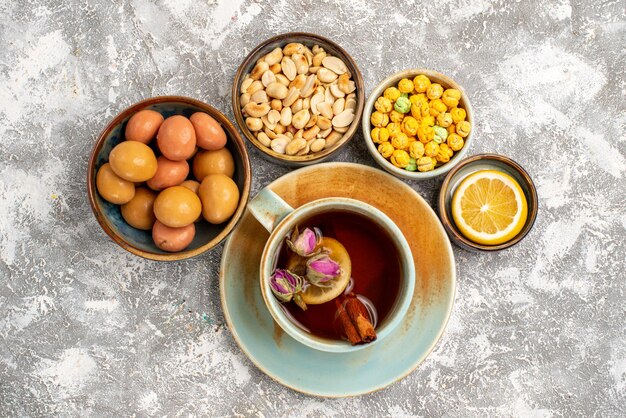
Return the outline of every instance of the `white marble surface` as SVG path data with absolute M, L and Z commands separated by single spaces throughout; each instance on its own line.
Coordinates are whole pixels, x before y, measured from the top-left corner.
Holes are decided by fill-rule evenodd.
M 626 123 L 625 90 L 626 2 L 468 0 L 427 2 L 315 1 L 179 1 L 121 0 L 110 2 L 7 0 L 0 5 L 0 416 L 304 416 L 308 417 L 421 416 L 590 416 L 626 416 L 625 242 L 626 238 Z M 458 263 L 458 295 L 448 330 L 431 356 L 410 377 L 378 393 L 354 399 L 327 400 L 302 396 L 279 385 L 258 371 L 239 350 L 225 325 L 219 302 L 217 272 L 221 249 L 187 262 L 161 264 L 136 258 L 112 243 L 94 220 L 86 196 L 86 164 L 96 135 L 116 112 L 139 99 L 162 94 L 188 95 L 208 102 L 232 117 L 229 90 L 237 65 L 261 39 L 292 30 L 313 31 L 333 38 L 354 56 L 362 71 L 368 93 L 385 76 L 409 67 L 429 67 L 451 75 L 465 87 L 475 108 L 477 136 L 471 153 L 492 152 L 508 155 L 527 168 L 537 183 L 541 210 L 535 228 L 519 246 L 497 254 L 473 254 L 454 248 Z M 269 163 L 251 151 L 255 191 L 289 169 Z M 374 165 L 359 134 L 335 160 Z M 442 180 L 410 184 L 432 203 Z

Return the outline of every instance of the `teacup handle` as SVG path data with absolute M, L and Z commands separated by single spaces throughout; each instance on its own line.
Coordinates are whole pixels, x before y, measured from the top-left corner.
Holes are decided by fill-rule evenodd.
M 265 228 L 268 232 L 272 232 L 281 220 L 295 209 L 287 204 L 284 200 L 267 187 L 259 191 L 259 193 L 248 204 L 248 208 L 253 215 Z

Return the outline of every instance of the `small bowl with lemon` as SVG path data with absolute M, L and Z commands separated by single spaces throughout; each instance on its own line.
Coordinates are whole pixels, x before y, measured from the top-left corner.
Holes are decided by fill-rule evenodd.
M 510 158 L 494 154 L 479 154 L 463 160 L 448 173 L 441 187 L 438 202 L 438 210 L 445 229 L 452 241 L 459 246 L 470 251 L 498 251 L 515 245 L 527 235 L 536 220 L 538 209 L 538 200 L 535 186 L 529 174 L 517 163 Z

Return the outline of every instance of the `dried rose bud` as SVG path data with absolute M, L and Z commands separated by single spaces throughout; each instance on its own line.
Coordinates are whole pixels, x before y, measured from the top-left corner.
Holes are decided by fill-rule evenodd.
M 284 302 L 288 302 L 292 300 L 303 310 L 307 310 L 307 306 L 302 298 L 300 293 L 305 290 L 307 284 L 303 278 L 287 270 L 280 269 L 276 269 L 274 273 L 270 278 L 270 285 L 272 292 L 279 301 Z
M 339 264 L 330 258 L 330 256 L 326 253 L 321 253 L 307 260 L 307 266 L 306 277 L 311 284 L 320 287 L 331 286 L 328 282 L 338 276 L 341 272 L 341 268 Z
M 302 291 L 304 287 L 304 282 L 303 278 L 290 272 L 291 271 L 280 269 L 276 269 L 274 273 L 270 278 L 270 286 L 276 298 L 283 302 L 288 302 L 293 299 L 294 295 Z
M 306 228 L 302 233 L 298 233 L 298 228 L 296 227 L 293 232 L 291 238 L 286 240 L 288 245 L 291 250 L 302 257 L 306 257 L 312 255 L 317 245 L 321 239 L 321 231 L 317 228 L 312 229 Z

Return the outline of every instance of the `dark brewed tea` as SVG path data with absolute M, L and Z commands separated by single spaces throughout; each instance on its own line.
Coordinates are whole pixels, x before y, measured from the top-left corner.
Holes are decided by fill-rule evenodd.
M 348 252 L 352 264 L 351 281 L 344 293 L 354 294 L 358 298 L 374 308 L 373 322 L 381 323 L 391 311 L 398 295 L 402 271 L 398 250 L 389 235 L 375 223 L 363 216 L 353 213 L 334 211 L 312 217 L 299 226 L 300 230 L 307 228 L 319 228 L 324 237 L 331 237 L 340 242 Z M 293 321 L 302 328 L 319 337 L 330 339 L 341 339 L 345 338 L 338 316 L 338 303 L 335 299 L 321 304 L 308 305 L 306 310 L 302 310 L 293 300 L 283 305 Z M 285 268 L 290 251 L 287 245 L 283 245 L 277 264 L 277 268 Z

